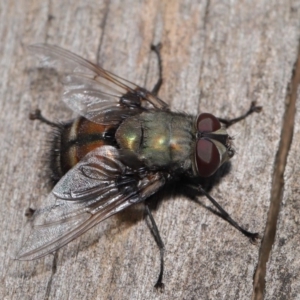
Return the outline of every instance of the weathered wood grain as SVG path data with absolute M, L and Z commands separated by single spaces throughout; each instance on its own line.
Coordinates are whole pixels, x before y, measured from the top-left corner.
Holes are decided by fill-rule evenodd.
M 299 145 L 300 141 L 299 136 L 299 111 L 299 97 L 298 95 L 296 120 L 294 128 L 294 136 L 289 155 L 286 170 L 284 176 L 285 185 L 281 210 L 278 219 L 276 239 L 273 245 L 273 249 L 270 260 L 268 264 L 268 271 L 266 279 L 266 299 L 295 299 L 299 298 L 300 292 L 300 287 L 299 274 L 300 268 L 298 251 L 300 242 L 299 235 L 299 163 Z M 292 101 L 288 101 L 287 106 L 291 105 Z M 300 58 L 298 64 L 298 70 L 300 65 Z M 300 73 L 298 72 L 298 81 Z
M 183 197 L 170 197 L 153 213 L 166 246 L 164 293 L 157 293 L 153 288 L 159 269 L 159 252 L 140 213 L 130 218 L 133 212 L 110 218 L 60 250 L 55 264 L 53 255 L 35 261 L 21 262 L 11 259 L 22 241 L 22 229 L 26 223 L 24 212 L 27 207 L 38 207 L 49 191 L 47 183 L 47 171 L 44 163 L 50 129 L 40 123 L 28 121 L 28 113 L 38 106 L 47 117 L 53 120 L 67 120 L 73 116 L 59 99 L 59 88 L 55 78 L 37 73 L 32 62 L 27 60 L 26 45 L 40 42 L 59 45 L 100 64 L 108 70 L 150 89 L 157 77 L 157 63 L 154 55 L 149 50 L 150 44 L 161 42 L 164 71 L 164 84 L 159 95 L 175 110 L 196 114 L 200 111 L 209 111 L 220 117 L 234 117 L 245 111 L 254 99 L 265 108 L 262 113 L 251 117 L 229 130 L 234 135 L 237 154 L 233 159 L 231 172 L 210 192 L 236 220 L 250 230 L 259 232 L 263 235 L 270 202 L 270 193 L 275 157 L 279 143 L 287 89 L 297 57 L 300 32 L 300 1 L 128 1 L 47 1 L 22 0 L 17 2 L 3 0 L 0 4 L 0 68 L 1 72 L 0 119 L 1 210 L 0 263 L 1 276 L 0 299 L 250 299 L 253 293 L 253 278 L 258 260 L 260 245 L 253 245 L 231 226 L 198 204 Z M 299 295 L 299 183 L 299 114 L 297 114 L 295 132 L 285 174 L 286 181 L 275 243 L 267 269 L 265 299 L 297 299 Z M 201 197 L 201 203 L 209 205 L 208 201 Z

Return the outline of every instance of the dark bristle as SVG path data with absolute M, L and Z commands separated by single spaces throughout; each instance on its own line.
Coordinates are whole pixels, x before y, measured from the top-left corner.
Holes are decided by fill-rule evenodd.
M 54 122 L 50 121 L 42 115 L 40 109 L 37 109 L 29 114 L 29 119 L 33 121 L 37 120 L 51 127 L 52 129 L 52 135 L 47 139 L 44 153 L 48 155 L 43 156 L 43 162 L 48 166 L 47 171 L 48 184 L 52 189 L 64 174 L 62 170 L 61 163 L 61 151 L 62 135 L 66 130 L 72 123 L 72 121 L 66 122 Z
M 44 142 L 43 151 L 42 162 L 46 167 L 43 172 L 45 177 L 47 180 L 47 185 L 52 189 L 64 174 L 61 167 L 61 149 L 62 135 L 65 130 L 72 122 L 67 123 L 59 123 L 59 126 L 55 127 L 52 127 L 52 133 L 48 134 L 48 138 Z
M 73 122 L 70 122 L 66 123 L 61 123 L 59 127 L 55 127 L 52 133 L 52 136 L 49 141 L 50 147 L 50 153 L 48 163 L 49 168 L 50 172 L 50 179 L 53 186 L 57 183 L 64 174 L 61 164 L 61 153 L 62 141 L 63 133 L 65 132 L 66 128 L 70 126 Z

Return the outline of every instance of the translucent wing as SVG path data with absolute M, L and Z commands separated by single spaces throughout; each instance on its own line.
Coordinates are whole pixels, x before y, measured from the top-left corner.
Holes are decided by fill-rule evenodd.
M 141 111 L 143 105 L 150 104 L 155 108 L 160 109 L 167 109 L 168 105 L 163 101 L 145 89 L 138 86 L 107 71 L 99 66 L 88 61 L 68 51 L 58 47 L 42 44 L 29 46 L 29 50 L 33 52 L 40 57 L 42 66 L 58 69 L 64 76 L 64 89 L 63 100 L 70 108 L 79 114 L 94 122 L 103 124 L 115 122 L 119 122 L 120 118 L 135 114 Z
M 47 198 L 45 207 L 34 212 L 32 224 L 33 226 L 32 231 L 16 258 L 22 260 L 28 260 L 42 257 L 60 248 L 74 239 L 103 220 L 133 204 L 144 200 L 157 191 L 165 182 L 162 176 L 158 173 L 151 173 L 141 179 L 132 174 L 128 174 L 125 167 L 119 159 L 119 153 L 116 148 L 109 146 L 104 146 L 96 149 L 88 154 L 72 169 L 61 179 Z

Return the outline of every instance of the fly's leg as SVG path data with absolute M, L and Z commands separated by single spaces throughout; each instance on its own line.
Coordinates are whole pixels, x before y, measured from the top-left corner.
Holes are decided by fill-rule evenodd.
M 255 101 L 253 101 L 248 111 L 244 114 L 239 117 L 232 119 L 226 120 L 228 119 L 218 118 L 218 119 L 220 122 L 224 124 L 226 128 L 227 128 L 236 123 L 246 118 L 250 115 L 255 112 L 258 113 L 262 111 L 262 106 L 257 106 Z
M 259 234 L 250 232 L 242 228 L 237 222 L 233 220 L 230 216 L 221 206 L 218 202 L 203 189 L 201 185 L 199 185 L 199 191 L 204 194 L 219 211 L 222 218 L 228 222 L 234 227 L 240 231 L 241 233 L 250 238 L 250 239 L 252 243 L 256 243 L 257 239 L 259 238 Z
M 159 77 L 156 83 L 151 92 L 143 88 L 138 87 L 134 89 L 128 87 L 127 90 L 128 92 L 120 97 L 120 104 L 126 106 L 127 108 L 131 108 L 136 109 L 136 112 L 139 113 L 144 110 L 148 110 L 148 108 L 142 106 L 143 101 L 151 103 L 156 109 L 164 110 L 168 109 L 168 105 L 163 101 L 156 96 L 158 93 L 163 82 L 162 75 L 162 61 L 160 53 L 161 44 L 151 45 L 151 50 L 155 52 L 158 60 L 159 73 Z
M 161 238 L 157 225 L 149 208 L 147 204 L 145 204 L 145 212 L 148 216 L 151 224 L 151 228 L 150 229 L 153 236 L 159 248 L 160 252 L 160 270 L 159 274 L 158 279 L 154 287 L 157 289 L 164 289 L 164 285 L 162 281 L 163 277 L 164 267 L 164 250 L 165 252 L 164 244 Z
M 153 93 L 151 94 L 157 95 L 160 89 L 163 82 L 162 73 L 163 72 L 162 65 L 162 61 L 160 51 L 162 47 L 161 43 L 160 43 L 156 45 L 151 45 L 151 50 L 155 52 L 157 56 L 158 61 L 159 75 L 158 81 L 156 83 L 154 87 L 151 92 Z
M 37 120 L 41 121 L 41 122 L 53 127 L 60 128 L 61 128 L 61 125 L 50 121 L 44 117 L 41 113 L 40 109 L 36 109 L 34 112 L 29 114 L 29 119 L 32 120 Z

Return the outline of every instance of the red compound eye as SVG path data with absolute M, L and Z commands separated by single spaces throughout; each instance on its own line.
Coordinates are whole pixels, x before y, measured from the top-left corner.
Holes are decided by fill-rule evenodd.
M 198 173 L 200 176 L 205 177 L 211 176 L 219 167 L 220 165 L 220 154 L 218 149 L 216 145 L 212 142 L 208 140 L 204 139 L 201 139 L 197 141 L 196 150 L 196 161 Z
M 196 124 L 197 124 L 197 130 L 200 132 L 212 132 L 216 131 L 221 128 L 221 125 L 219 121 L 216 117 L 211 114 L 207 113 L 203 113 L 198 116 Z

